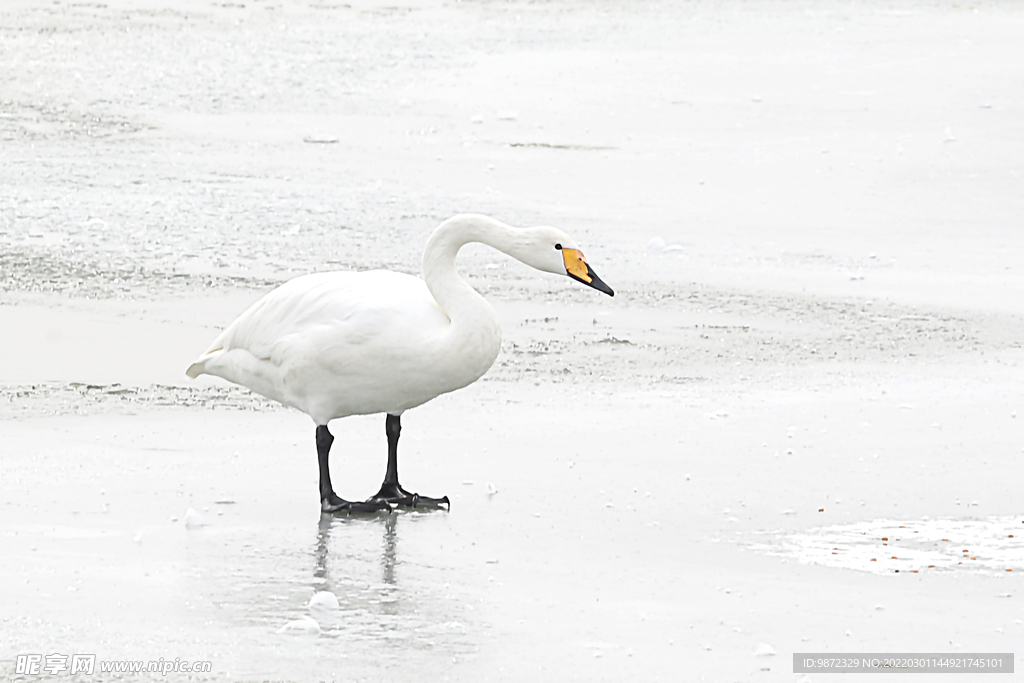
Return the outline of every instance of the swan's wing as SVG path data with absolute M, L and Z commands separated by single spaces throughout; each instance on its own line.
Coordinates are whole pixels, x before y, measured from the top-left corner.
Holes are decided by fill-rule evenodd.
M 205 361 L 241 348 L 256 358 L 280 366 L 288 357 L 294 357 L 293 349 L 313 338 L 329 337 L 332 347 L 358 347 L 381 335 L 402 327 L 403 318 L 428 319 L 435 324 L 446 316 L 437 305 L 423 281 L 417 277 L 386 271 L 315 273 L 293 279 L 269 293 L 248 309 L 217 337 L 206 352 L 189 369 L 188 374 L 193 377 L 206 371 Z

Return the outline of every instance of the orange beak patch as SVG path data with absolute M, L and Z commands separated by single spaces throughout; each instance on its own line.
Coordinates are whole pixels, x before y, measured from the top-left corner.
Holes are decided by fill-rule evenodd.
M 586 283 L 592 283 L 592 278 L 589 273 L 586 259 L 580 250 L 563 248 L 562 250 L 564 263 L 567 273 Z

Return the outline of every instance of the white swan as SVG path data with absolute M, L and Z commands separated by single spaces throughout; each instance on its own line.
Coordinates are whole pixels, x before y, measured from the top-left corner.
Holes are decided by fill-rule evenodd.
M 437 499 L 410 494 L 398 484 L 397 451 L 401 414 L 438 396 L 469 385 L 487 372 L 499 352 L 501 339 L 498 319 L 487 301 L 461 278 L 454 265 L 458 249 L 470 242 L 485 243 L 537 269 L 570 277 L 612 296 L 614 291 L 597 277 L 574 242 L 566 233 L 551 227 L 514 228 L 486 216 L 467 214 L 453 217 L 440 225 L 428 240 L 423 257 L 423 278 L 388 271 L 332 272 L 300 276 L 271 291 L 236 319 L 186 371 L 191 378 L 208 373 L 247 387 L 264 396 L 307 413 L 315 421 L 322 511 L 391 509 L 389 505 L 448 504 L 447 496 Z M 328 459 L 333 437 L 326 426 L 330 420 L 351 415 L 385 413 L 389 449 L 388 469 L 381 490 L 365 502 L 349 502 L 338 497 L 331 486 Z

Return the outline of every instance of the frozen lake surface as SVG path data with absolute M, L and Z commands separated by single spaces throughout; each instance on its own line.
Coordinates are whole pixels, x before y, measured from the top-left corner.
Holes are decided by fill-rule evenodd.
M 1024 90 L 1024 9 L 1011 2 L 508 2 L 36 2 L 13 0 L 0 7 L 0 523 L 0 678 L 41 680 L 15 671 L 18 654 L 95 654 L 98 660 L 209 660 L 208 681 L 625 680 L 794 681 L 791 652 L 1016 652 L 1023 667 L 1024 478 Z M 353 517 L 319 515 L 313 425 L 306 417 L 210 377 L 189 383 L 183 372 L 223 326 L 274 285 L 315 270 L 387 268 L 415 274 L 427 235 L 444 218 L 470 210 L 518 225 L 552 224 L 571 232 L 616 296 L 613 300 L 472 245 L 459 257 L 462 274 L 490 299 L 503 323 L 503 353 L 483 381 L 405 414 L 402 471 L 409 489 L 452 497 L 452 511 Z M 381 416 L 335 421 L 334 481 L 342 497 L 361 498 L 377 490 L 387 457 Z M 189 680 L 188 674 L 74 675 L 61 671 L 45 680 Z

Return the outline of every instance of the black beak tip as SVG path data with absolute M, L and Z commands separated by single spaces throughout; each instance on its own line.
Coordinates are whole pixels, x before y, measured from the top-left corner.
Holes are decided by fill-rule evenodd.
M 588 265 L 587 268 L 587 273 L 591 280 L 592 281 L 584 283 L 610 296 L 614 296 L 614 290 L 598 277 Z

